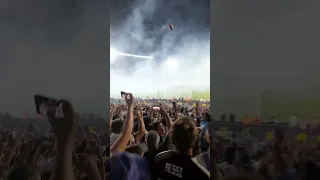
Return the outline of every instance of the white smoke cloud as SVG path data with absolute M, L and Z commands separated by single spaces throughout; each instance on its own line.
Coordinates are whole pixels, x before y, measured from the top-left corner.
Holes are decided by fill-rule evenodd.
M 184 87 L 188 91 L 192 90 L 209 89 L 210 85 L 210 34 L 202 32 L 198 33 L 186 33 L 186 28 L 190 28 L 184 24 L 173 24 L 174 28 L 171 32 L 168 26 L 172 20 L 170 17 L 153 32 L 147 31 L 144 25 L 144 21 L 146 17 L 153 16 L 159 6 L 155 0 L 147 0 L 142 3 L 136 5 L 131 14 L 129 14 L 127 19 L 122 25 L 117 27 L 126 30 L 124 34 L 110 43 L 112 49 L 119 52 L 131 54 L 135 54 L 155 57 L 151 59 L 136 58 L 134 69 L 130 69 L 131 73 L 124 73 L 126 70 L 120 71 L 115 68 L 111 68 L 110 89 L 111 96 L 118 96 L 120 91 L 132 92 L 141 96 L 152 93 L 154 94 L 158 91 L 174 91 L 175 87 Z M 139 54 L 134 51 L 140 51 L 133 46 L 140 46 L 128 41 L 128 37 L 132 38 L 134 42 L 140 42 L 144 48 L 151 49 L 152 54 Z M 118 55 L 111 53 L 110 63 L 113 64 L 117 62 Z M 156 59 L 161 54 L 165 54 L 168 53 L 167 59 Z M 155 48 L 155 44 L 159 45 L 159 37 L 161 35 L 160 48 Z M 123 52 L 122 49 L 129 49 L 133 52 Z M 154 37 L 149 35 L 154 33 Z M 177 38 L 183 34 L 182 38 Z M 122 56 L 120 60 L 124 60 Z

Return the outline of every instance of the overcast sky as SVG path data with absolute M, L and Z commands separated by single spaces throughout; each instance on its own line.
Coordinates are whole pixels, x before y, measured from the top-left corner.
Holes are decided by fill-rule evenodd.
M 25 111 L 34 112 L 33 101 L 32 97 L 34 93 L 40 93 L 55 97 L 65 97 L 73 101 L 78 111 L 104 112 L 104 104 L 107 103 L 107 95 L 103 96 L 109 87 L 106 77 L 109 73 L 107 68 L 108 47 L 109 25 L 109 12 L 105 0 L 45 0 L 2 0 L 0 4 L 0 45 L 1 49 L 0 72 L 1 89 L 0 94 L 0 111 L 7 111 L 18 115 Z M 280 1 L 260 0 L 214 0 L 214 10 L 211 24 L 214 29 L 211 35 L 213 48 L 211 63 L 213 63 L 212 78 L 218 78 L 222 76 L 251 76 L 238 81 L 238 86 L 246 87 L 262 75 L 266 80 L 270 76 L 281 77 L 267 80 L 254 88 L 265 84 L 272 87 L 274 81 L 278 81 L 277 86 L 300 86 L 299 83 L 309 84 L 309 78 L 302 79 L 301 76 L 313 76 L 313 82 L 318 82 L 315 77 L 319 77 L 319 52 L 318 48 L 320 27 L 318 20 L 320 15 L 319 8 L 319 1 L 284 0 Z M 179 16 L 173 13 L 171 19 L 164 15 L 167 9 L 157 11 L 153 16 L 157 18 L 156 22 L 163 22 L 166 26 L 170 20 L 175 22 L 187 16 L 202 17 L 204 24 L 188 24 L 181 27 L 189 27 L 186 33 L 196 34 L 200 27 L 205 28 L 206 16 L 200 11 L 189 15 L 187 9 L 199 1 L 189 1 L 191 2 L 179 11 L 186 16 Z M 123 4 L 131 4 L 127 2 L 121 2 L 118 9 L 114 8 L 118 15 L 115 19 L 111 19 L 114 27 L 121 26 L 125 21 Z M 157 31 L 157 26 L 153 25 L 145 26 Z M 113 0 L 111 6 L 118 2 Z M 291 76 L 296 76 L 297 82 Z M 114 33 L 115 38 L 120 34 Z M 173 0 L 170 4 L 176 4 Z M 153 22 L 152 18 L 147 22 Z M 229 80 L 229 84 L 233 81 Z
M 7 111 L 15 115 L 21 115 L 23 111 L 28 111 L 30 116 L 35 114 L 35 109 L 33 99 L 33 94 L 38 93 L 57 98 L 66 98 L 72 101 L 77 111 L 100 113 L 105 111 L 109 86 L 107 82 L 108 68 L 108 53 L 109 45 L 108 41 L 109 33 L 109 13 L 106 5 L 107 1 L 101 0 L 28 0 L 2 0 L 0 4 L 0 16 L 1 20 L 0 27 L 0 45 L 1 49 L 0 72 L 1 89 L 0 94 L 0 112 Z
M 209 63 L 209 2 L 205 0 L 172 1 L 138 0 L 131 1 L 127 0 L 110 0 L 110 7 L 107 0 L 7 0 L 2 0 L 0 4 L 0 33 L 1 58 L 0 63 L 0 80 L 2 84 L 0 95 L 0 112 L 9 112 L 15 115 L 21 115 L 26 110 L 31 117 L 35 111 L 33 99 L 33 94 L 38 93 L 57 98 L 67 98 L 73 102 L 77 111 L 95 112 L 99 113 L 105 112 L 110 86 L 108 82 L 109 66 L 109 36 L 113 37 L 113 42 L 120 45 L 123 40 L 130 39 L 124 43 L 131 45 L 122 48 L 129 48 L 131 53 L 142 49 L 144 53 L 159 52 L 165 47 L 173 52 L 174 50 L 196 44 L 201 44 L 192 54 L 199 54 L 199 50 L 203 51 L 204 47 Z M 168 23 L 173 23 L 175 32 L 170 34 Z M 117 84 L 122 83 L 126 86 L 124 81 L 116 81 Z M 127 35 L 131 31 L 135 38 Z M 143 22 L 139 22 L 139 17 L 143 18 Z M 205 38 L 206 46 L 201 42 Z M 204 82 L 209 86 L 209 79 Z M 164 28 L 165 33 L 158 32 Z M 111 21 L 111 35 L 109 26 Z M 126 29 L 120 29 L 128 25 Z M 183 43 L 188 40 L 189 44 Z M 189 48 L 184 50 L 190 52 Z M 131 20 L 131 24 L 126 23 Z
M 314 88 L 320 84 L 316 79 L 320 77 L 319 65 L 320 53 L 319 55 L 320 30 L 320 26 L 317 22 L 320 17 L 320 11 L 318 11 L 320 5 L 320 1 L 310 1 L 288 0 L 275 1 L 265 0 L 241 0 L 237 1 L 229 0 L 213 0 L 211 16 L 211 27 L 213 31 L 211 42 L 212 46 L 211 61 L 213 69 L 211 71 L 214 82 L 222 84 L 223 90 L 227 89 L 231 92 L 261 90 L 271 88 L 285 89 L 287 87 L 295 89 L 298 88 Z M 211 90 L 214 85 L 211 83 Z M 220 87 L 216 83 L 215 87 Z

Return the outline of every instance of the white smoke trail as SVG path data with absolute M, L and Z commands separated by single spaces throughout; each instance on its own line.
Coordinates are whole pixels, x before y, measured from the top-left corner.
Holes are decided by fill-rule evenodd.
M 156 93 L 158 90 L 162 91 L 166 90 L 173 91 L 175 86 L 186 86 L 186 91 L 210 88 L 210 34 L 198 33 L 194 33 L 185 34 L 186 26 L 182 25 L 174 25 L 175 29 L 171 32 L 168 26 L 170 22 L 170 18 L 168 18 L 168 22 L 161 25 L 153 33 L 157 36 L 164 35 L 160 42 L 161 50 L 156 50 L 151 54 L 142 54 L 136 55 L 135 50 L 140 50 L 133 47 L 132 42 L 127 42 L 129 36 L 145 46 L 152 48 L 155 43 L 159 43 L 156 38 L 148 36 L 143 24 L 145 17 L 154 15 L 159 5 L 156 0 L 147 0 L 142 3 L 137 5 L 127 20 L 120 28 L 128 30 L 121 37 L 111 42 L 112 47 L 111 50 L 110 64 L 116 63 L 119 56 L 131 56 L 139 57 L 135 63 L 136 68 L 129 74 L 123 73 L 111 68 L 110 88 L 111 96 L 118 96 L 120 91 L 126 91 L 141 95 L 142 94 Z M 161 59 L 159 63 L 154 57 L 160 54 L 164 54 L 168 52 L 175 52 L 168 55 L 167 59 Z M 177 44 L 177 35 L 183 33 L 184 35 Z M 134 50 L 131 52 L 122 52 L 121 49 L 129 49 Z

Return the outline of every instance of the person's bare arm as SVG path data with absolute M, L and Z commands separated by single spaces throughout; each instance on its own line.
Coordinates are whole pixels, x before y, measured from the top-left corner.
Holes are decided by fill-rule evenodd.
M 133 97 L 130 93 L 130 99 L 126 99 L 127 105 L 128 105 L 128 109 L 125 122 L 124 122 L 123 126 L 123 130 L 120 136 L 111 147 L 110 149 L 111 155 L 116 153 L 119 152 L 124 152 L 128 143 L 130 140 L 132 134 L 133 122 Z
M 136 142 L 138 142 L 142 139 L 140 138 L 143 138 L 147 131 L 146 130 L 142 115 L 140 111 L 138 113 L 137 111 L 138 125 L 139 125 L 138 128 L 138 132 L 135 133 L 134 136 Z
M 72 152 L 73 154 L 73 146 L 74 138 L 77 132 L 77 127 L 79 119 L 77 115 L 73 110 L 72 106 L 69 102 L 62 100 L 61 105 L 65 116 L 61 118 L 57 118 L 51 115 L 48 118 L 54 133 L 56 137 L 57 143 L 56 149 L 57 153 L 55 166 L 53 168 L 52 174 L 49 180 L 73 180 L 74 178 Z
M 97 135 L 96 138 L 96 140 L 98 144 L 97 149 L 99 153 L 99 158 L 98 156 L 99 160 L 99 170 L 98 168 L 100 175 L 100 177 L 103 179 L 105 179 L 105 167 L 103 157 L 103 153 L 100 148 L 101 144 L 99 139 Z
M 101 177 L 101 172 L 100 172 L 98 167 L 95 161 L 95 160 L 90 157 L 89 157 L 87 161 L 88 165 L 87 167 L 88 169 L 87 168 L 88 179 L 91 180 L 103 180 L 104 178 L 105 177 Z
M 165 109 L 162 108 L 164 107 L 160 107 L 160 112 L 164 119 L 166 123 L 166 126 L 168 130 L 171 128 L 172 122 L 168 114 L 165 110 Z
M 16 151 L 20 145 L 20 141 L 17 139 L 16 139 L 10 151 L 5 159 L 5 160 L 4 164 L 8 166 L 9 166 L 9 165 L 11 162 L 16 152 Z
M 27 158 L 26 164 L 30 166 L 33 166 L 31 165 L 35 164 L 36 158 L 36 154 L 39 148 L 39 141 L 35 141 L 33 145 L 30 153 Z
M 197 101 L 196 106 L 196 116 L 200 116 L 201 114 L 201 109 L 199 103 Z
M 57 149 L 56 164 L 54 168 L 52 176 L 51 175 L 50 180 L 70 180 L 74 179 L 73 169 L 72 158 L 72 144 L 59 143 L 58 141 L 57 145 Z
M 152 121 L 153 123 L 154 121 L 154 117 L 155 111 L 153 110 L 152 109 L 150 113 L 150 117 Z

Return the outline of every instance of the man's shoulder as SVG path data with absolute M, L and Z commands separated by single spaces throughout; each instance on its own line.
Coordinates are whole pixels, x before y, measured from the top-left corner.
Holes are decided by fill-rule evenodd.
M 119 137 L 121 134 L 112 133 L 111 131 L 110 136 L 110 138 L 115 137 Z
M 158 166 L 156 168 L 159 172 L 157 173 L 162 174 L 171 174 L 177 170 L 178 168 L 182 174 L 178 175 L 181 177 L 178 179 L 194 179 L 196 178 L 205 179 L 209 180 L 210 176 L 210 174 L 208 170 L 207 170 L 199 164 L 195 158 L 187 158 L 187 156 L 179 155 L 174 152 L 164 152 L 162 153 L 157 155 L 157 157 L 156 157 Z
M 164 151 L 157 154 L 155 158 L 155 162 L 157 162 L 173 157 L 176 153 L 177 155 L 177 153 L 171 150 L 167 151 Z
M 206 156 L 210 157 L 210 151 L 206 151 L 208 152 L 204 152 L 199 154 L 195 156 L 195 159 L 198 160 L 205 158 Z
M 155 159 L 154 159 L 156 163 L 162 164 L 163 163 L 171 163 L 185 165 L 187 167 L 194 163 L 193 158 L 190 157 L 186 155 L 180 154 L 180 153 L 175 151 L 169 150 L 170 151 L 165 151 L 160 153 L 156 155 Z
M 200 163 L 200 162 L 204 161 L 205 162 L 205 160 L 204 160 L 206 155 L 208 155 L 208 157 L 210 157 L 209 156 L 208 152 L 204 153 L 203 153 L 198 156 L 197 156 L 194 158 L 189 159 L 192 161 L 193 167 L 193 168 L 198 170 L 200 172 L 206 175 L 206 176 L 210 176 L 210 172 L 205 168 L 204 164 Z M 208 158 L 209 162 L 211 160 Z
M 182 155 L 177 152 L 173 151 L 166 151 L 160 153 L 156 156 L 155 160 L 156 164 L 157 162 L 161 164 L 163 162 L 167 162 L 175 164 L 179 166 L 181 166 L 185 169 L 193 169 L 193 172 L 199 175 L 200 177 L 202 173 L 203 175 L 207 176 L 210 176 L 210 173 L 198 162 L 197 157 L 193 158 Z M 203 156 L 207 155 L 208 152 L 200 154 L 198 158 L 203 158 Z
M 195 156 L 197 157 L 206 156 L 208 153 L 210 156 L 210 151 L 211 150 L 200 153 L 197 155 Z

